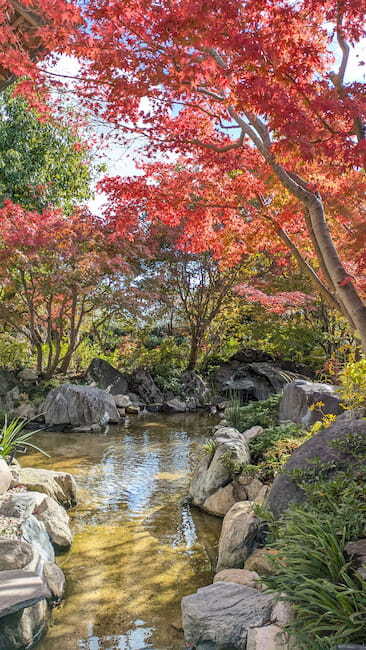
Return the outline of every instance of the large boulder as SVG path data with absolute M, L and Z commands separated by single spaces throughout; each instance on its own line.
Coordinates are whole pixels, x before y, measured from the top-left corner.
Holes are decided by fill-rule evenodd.
M 120 372 L 105 360 L 96 358 L 91 361 L 91 362 L 86 372 L 86 378 L 90 381 L 95 383 L 101 389 L 107 390 L 113 395 L 128 393 L 128 376 Z
M 69 507 L 75 505 L 77 501 L 77 493 L 76 482 L 72 475 L 66 472 L 59 472 L 51 470 L 32 468 L 12 468 L 13 480 L 12 487 L 23 486 L 29 491 L 34 491 L 46 494 L 54 499 L 61 505 L 65 507 Z
M 21 570 L 9 570 L 1 572 L 0 593 L 0 618 L 26 608 L 50 596 L 47 584 L 42 577 L 33 572 Z
M 10 469 L 8 465 L 5 461 L 4 459 L 0 458 L 0 495 L 5 493 L 9 488 L 12 480 L 12 475 Z
M 94 387 L 68 384 L 63 384 L 56 388 L 52 389 L 47 396 L 42 408 L 44 413 L 45 421 L 48 427 L 56 426 L 75 427 L 91 427 L 95 425 L 103 426 L 109 423 L 117 423 L 121 420 L 113 398 L 111 394 L 103 390 Z
M 228 582 L 218 582 L 200 589 L 194 594 L 182 598 L 182 611 L 184 634 L 187 645 L 198 650 L 245 650 L 249 628 L 262 626 L 270 622 L 273 602 L 272 597 L 247 586 Z
M 149 404 L 162 403 L 164 398 L 160 388 L 156 384 L 150 374 L 150 373 L 142 369 L 137 369 L 131 376 L 129 380 L 130 392 L 135 392 L 144 403 Z
M 250 502 L 239 502 L 234 504 L 225 516 L 219 542 L 219 553 L 216 571 L 220 571 L 224 569 L 239 568 L 243 568 L 245 561 L 253 550 L 258 532 L 259 522 L 252 509 L 253 504 Z
M 239 352 L 231 357 L 228 361 L 222 364 L 214 374 L 214 382 L 216 390 L 220 393 L 226 396 L 230 396 L 233 392 L 239 396 L 242 402 L 267 399 L 272 393 L 280 393 L 287 382 L 296 376 L 292 373 L 285 371 L 271 363 L 271 356 L 256 351 L 249 350 Z
M 24 519 L 32 514 L 40 521 L 43 522 L 52 544 L 57 548 L 69 548 L 72 541 L 72 534 L 69 525 L 69 518 L 64 508 L 60 505 L 52 498 L 42 493 L 34 492 L 12 492 L 4 496 L 0 501 L 0 515 L 14 517 L 18 517 Z
M 213 439 L 212 451 L 203 453 L 196 466 L 191 482 L 189 492 L 189 496 L 193 504 L 198 506 L 202 506 L 206 500 L 219 489 L 225 487 L 232 479 L 232 469 L 230 465 L 239 465 L 248 463 L 250 459 L 248 447 L 243 436 L 237 430 L 227 427 L 221 427 L 215 431 Z
M 199 374 L 194 371 L 187 371 L 181 376 L 182 394 L 189 403 L 191 409 L 207 406 L 211 403 L 212 397 L 210 388 L 206 382 Z
M 46 599 L 43 599 L 31 606 L 4 617 L 0 619 L 0 650 L 16 650 L 31 647 L 37 638 L 39 638 L 46 626 L 48 618 L 48 608 Z
M 335 386 L 328 384 L 310 382 L 305 380 L 298 379 L 286 385 L 283 391 L 283 396 L 280 403 L 279 416 L 280 422 L 291 421 L 308 428 L 317 421 L 322 420 L 324 414 L 330 414 L 337 415 L 344 412 L 340 404 L 340 397 Z M 323 403 L 317 408 L 312 408 L 315 403 Z
M 293 453 L 280 474 L 276 477 L 267 500 L 266 505 L 277 518 L 288 508 L 291 503 L 301 503 L 305 498 L 305 494 L 295 481 L 292 472 L 296 470 L 301 470 L 302 479 L 311 480 L 320 474 L 325 478 L 332 477 L 336 472 L 352 468 L 358 469 L 355 457 L 348 450 L 348 441 L 354 436 L 366 437 L 366 420 L 353 418 L 347 412 L 338 417 L 334 425 L 318 432 L 297 449 Z

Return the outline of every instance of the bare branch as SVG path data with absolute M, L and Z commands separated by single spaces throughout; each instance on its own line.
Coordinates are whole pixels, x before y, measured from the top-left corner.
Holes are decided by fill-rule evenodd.
M 206 95 L 211 98 L 221 102 L 225 101 L 225 96 L 222 95 L 217 92 L 208 89 L 203 86 L 199 86 L 197 89 L 197 92 Z
M 242 130 L 240 137 L 236 140 L 226 145 L 221 146 L 210 143 L 206 143 L 198 139 L 194 139 L 190 141 L 191 143 L 202 147 L 208 149 L 215 151 L 217 153 L 222 153 L 238 148 L 240 148 L 243 144 L 245 134 Z

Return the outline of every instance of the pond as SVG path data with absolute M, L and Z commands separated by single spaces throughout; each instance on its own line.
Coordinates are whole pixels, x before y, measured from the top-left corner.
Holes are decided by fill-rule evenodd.
M 157 650 L 180 650 L 185 646 L 180 626 L 180 601 L 182 597 L 211 582 L 216 559 L 221 520 L 190 508 L 185 500 L 192 465 L 215 420 L 204 414 L 185 414 L 173 416 L 154 415 L 131 419 L 124 427 L 112 427 L 107 434 L 84 434 L 42 433 L 36 436 L 36 443 L 52 455 L 49 459 L 39 454 L 31 454 L 21 459 L 22 465 L 40 467 L 70 472 L 75 476 L 79 489 L 79 503 L 70 513 L 74 539 L 71 550 L 57 559 L 66 576 L 67 587 L 65 600 L 53 613 L 49 630 L 37 646 L 37 650 L 140 650 L 150 648 Z

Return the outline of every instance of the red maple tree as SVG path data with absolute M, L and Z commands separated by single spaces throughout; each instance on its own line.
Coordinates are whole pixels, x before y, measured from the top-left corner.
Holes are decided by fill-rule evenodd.
M 116 252 L 116 248 L 111 242 L 111 233 L 103 222 L 86 211 L 79 211 L 66 217 L 58 211 L 49 209 L 39 213 L 27 210 L 7 200 L 0 210 L 0 278 L 1 284 L 0 323 L 29 341 L 37 360 L 37 370 L 49 378 L 56 372 L 64 373 L 68 370 L 71 359 L 90 329 L 96 331 L 114 310 L 122 310 L 126 299 L 123 277 L 129 274 L 130 268 L 126 258 Z

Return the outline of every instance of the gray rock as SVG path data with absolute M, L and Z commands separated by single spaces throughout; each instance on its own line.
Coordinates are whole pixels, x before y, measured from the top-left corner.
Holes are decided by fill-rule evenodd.
M 60 505 L 52 498 L 46 495 L 40 495 L 41 499 L 33 512 L 37 519 L 43 522 L 52 543 L 57 549 L 65 549 L 70 547 L 72 542 L 72 535 L 69 524 L 69 518 L 64 508 Z
M 52 389 L 47 396 L 42 408 L 44 414 L 46 425 L 50 427 L 57 425 L 77 427 L 78 426 L 105 425 L 111 422 L 119 423 L 120 417 L 112 396 L 104 390 L 87 386 L 83 386 L 68 384 L 63 384 L 56 388 Z
M 18 569 L 5 571 L 1 572 L 0 591 L 0 618 L 31 606 L 43 599 L 50 597 L 50 593 L 46 584 L 42 577 L 35 573 L 28 571 Z
M 263 427 L 262 427 L 258 425 L 250 428 L 243 432 L 243 435 L 247 443 L 248 442 L 257 437 L 263 433 L 264 431 Z
M 206 382 L 199 374 L 194 371 L 187 371 L 181 376 L 182 388 L 182 393 L 187 400 L 192 400 L 192 404 L 194 403 L 198 406 L 206 406 L 210 404 L 212 399 L 211 390 Z
M 5 493 L 9 488 L 11 484 L 12 478 L 11 470 L 10 469 L 8 465 L 4 459 L 0 458 L 0 495 Z
M 270 621 L 272 605 L 272 597 L 246 586 L 228 582 L 218 582 L 200 589 L 195 594 L 187 596 L 182 599 L 182 608 L 183 624 L 185 639 L 188 646 L 200 650 L 245 650 L 246 646 L 248 630 L 253 627 L 264 625 Z
M 96 358 L 91 361 L 91 362 L 87 371 L 86 376 L 89 381 L 95 382 L 98 387 L 105 390 L 107 389 L 112 395 L 125 394 L 128 392 L 128 376 L 120 372 L 106 361 L 102 359 Z
M 283 627 L 288 626 L 294 620 L 295 616 L 295 609 L 293 604 L 285 600 L 278 600 L 275 604 L 272 611 L 272 621 Z
M 229 484 L 222 488 L 220 488 L 213 494 L 206 499 L 202 506 L 202 509 L 215 516 L 224 517 L 236 501 L 234 494 L 233 484 L 229 482 Z
M 43 571 L 43 576 L 45 581 L 52 596 L 52 599 L 57 601 L 57 602 L 61 600 L 64 594 L 65 586 L 65 577 L 63 571 L 54 562 L 49 562 L 44 564 Z
M 120 394 L 122 395 L 114 395 L 113 398 L 116 405 L 118 409 L 124 409 L 127 407 L 132 405 L 131 399 L 128 395 L 124 395 Z
M 0 571 L 23 569 L 32 561 L 34 553 L 32 547 L 29 543 L 15 539 L 0 539 Z
M 16 650 L 30 647 L 39 639 L 46 626 L 48 617 L 48 610 L 47 601 L 44 599 L 31 606 L 0 619 L 0 650 Z
M 267 500 L 266 505 L 277 518 L 286 510 L 291 503 L 301 503 L 305 498 L 305 493 L 293 480 L 289 472 L 295 470 L 314 471 L 314 460 L 317 463 L 319 470 L 323 470 L 324 476 L 330 477 L 339 471 L 351 468 L 357 468 L 357 462 L 351 454 L 347 453 L 347 449 L 340 449 L 332 446 L 333 441 L 340 440 L 346 436 L 355 435 L 366 436 L 366 420 L 362 419 L 351 420 L 343 415 L 338 417 L 334 425 L 318 432 L 297 449 L 293 453 L 280 474 L 276 477 Z
M 366 650 L 366 646 L 362 645 L 346 644 L 348 645 L 341 645 L 337 646 L 336 650 Z
M 291 421 L 308 428 L 317 421 L 321 420 L 324 414 L 332 414 L 337 415 L 344 412 L 340 404 L 340 398 L 335 386 L 321 383 L 315 383 L 308 381 L 298 379 L 284 386 L 283 395 L 280 403 L 279 418 L 280 422 Z M 310 411 L 309 407 L 318 402 L 322 402 L 324 406 Z
M 248 447 L 242 435 L 234 429 L 227 427 L 221 427 L 214 432 L 214 440 L 216 444 L 216 448 L 213 453 L 203 453 L 195 468 L 191 482 L 189 492 L 189 496 L 193 503 L 198 506 L 202 506 L 206 499 L 216 492 L 220 488 L 224 487 L 231 482 L 231 468 L 227 462 L 228 458 L 234 463 L 248 463 L 250 458 Z
M 128 395 L 128 396 L 130 399 L 132 404 L 138 406 L 142 408 L 145 406 L 144 402 L 142 401 L 138 394 L 133 392 L 129 392 Z
M 1 368 L 0 371 L 0 395 L 3 396 L 10 392 L 14 387 L 17 387 L 17 377 L 15 372 Z
M 53 562 L 55 557 L 54 551 L 44 524 L 33 515 L 29 515 L 21 524 L 20 528 L 22 539 L 30 544 L 36 552 L 42 559 L 44 562 L 51 561 Z
M 229 397 L 233 392 L 239 396 L 242 402 L 246 402 L 252 400 L 263 400 L 268 398 L 271 394 L 280 393 L 287 382 L 296 377 L 293 373 L 286 372 L 270 363 L 271 356 L 255 352 L 254 356 L 239 353 L 235 355 L 225 363 L 221 365 L 214 375 L 214 380 L 216 391 Z
M 255 500 L 261 491 L 263 489 L 264 485 L 259 479 L 255 478 L 250 482 L 250 483 L 246 485 L 246 491 L 248 496 L 248 500 L 252 501 L 256 501 Z
M 288 641 L 287 636 L 281 627 L 274 624 L 273 624 L 262 627 L 253 627 L 248 632 L 248 636 L 246 650 L 288 650 Z
M 38 372 L 35 370 L 30 368 L 26 368 L 24 369 L 18 373 L 18 377 L 21 381 L 28 382 L 32 383 L 37 381 L 38 379 Z
M 162 410 L 166 413 L 182 413 L 186 411 L 187 409 L 186 403 L 181 400 L 177 398 L 173 398 L 163 403 L 163 407 Z
M 19 468 L 11 471 L 16 472 L 17 477 L 15 483 L 23 486 L 29 491 L 34 491 L 46 494 L 54 499 L 65 508 L 76 504 L 77 500 L 77 490 L 75 480 L 71 474 L 64 472 L 34 468 Z
M 252 571 L 256 571 L 260 576 L 265 576 L 272 575 L 275 571 L 274 562 L 278 557 L 278 551 L 274 549 L 266 548 L 257 548 L 245 562 L 245 568 Z
M 129 385 L 132 392 L 135 392 L 142 401 L 147 404 L 160 403 L 164 401 L 163 395 L 160 389 L 156 384 L 150 374 L 150 373 L 143 369 L 139 369 L 133 373 L 129 379 Z
M 350 557 L 356 566 L 361 566 L 366 564 L 366 538 L 363 538 L 356 541 L 350 542 L 345 546 L 345 550 L 346 554 Z
M 261 590 L 260 576 L 256 572 L 243 569 L 225 569 L 218 572 L 215 576 L 213 582 L 231 582 L 244 585 L 259 590 Z
M 243 568 L 245 561 L 253 550 L 259 526 L 259 521 L 253 512 L 251 502 L 239 502 L 234 504 L 225 516 L 221 532 L 219 543 L 219 553 L 216 571 L 221 571 L 222 569 Z

